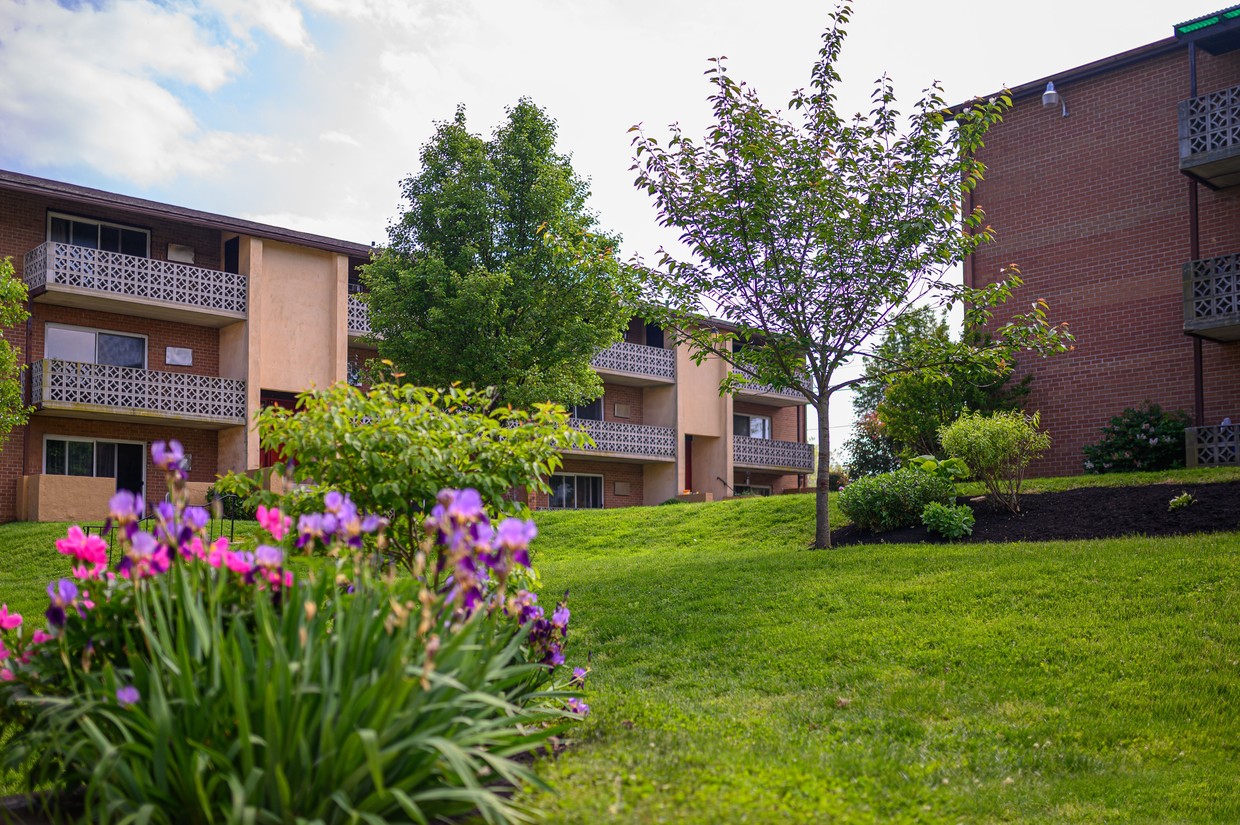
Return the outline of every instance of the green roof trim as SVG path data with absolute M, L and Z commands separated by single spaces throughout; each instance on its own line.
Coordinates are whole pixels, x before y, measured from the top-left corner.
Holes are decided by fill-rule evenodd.
M 1181 37 L 1240 18 L 1240 4 L 1204 16 L 1174 25 L 1175 37 Z

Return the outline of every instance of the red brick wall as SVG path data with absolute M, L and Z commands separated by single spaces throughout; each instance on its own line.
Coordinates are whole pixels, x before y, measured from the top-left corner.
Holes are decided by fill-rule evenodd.
M 572 458 L 566 458 L 559 472 L 572 474 L 577 473 L 603 476 L 603 501 L 606 509 L 643 505 L 643 470 L 640 464 L 584 460 Z M 548 505 L 548 496 L 543 493 L 535 493 L 532 509 L 546 509 Z M 623 496 L 615 494 L 615 485 L 617 481 L 630 484 L 630 495 Z
M 30 342 L 30 361 L 39 360 L 45 356 L 44 344 L 47 324 L 52 323 L 90 327 L 114 332 L 141 334 L 147 337 L 148 370 L 219 376 L 219 329 L 168 321 L 157 320 L 77 308 L 35 303 Z M 191 348 L 193 352 L 193 366 L 177 366 L 166 364 L 166 349 L 170 346 Z
M 603 406 L 604 420 L 635 424 L 644 424 L 643 397 L 643 389 L 639 387 L 605 383 L 604 387 Z M 619 418 L 615 416 L 615 406 L 617 404 L 628 404 L 630 414 L 628 418 Z
M 1039 411 L 1053 441 L 1051 454 L 1032 469 L 1043 476 L 1082 472 L 1082 446 L 1098 441 L 1100 427 L 1125 407 L 1152 401 L 1171 409 L 1193 410 L 1193 342 L 1183 334 L 1182 267 L 1189 259 L 1188 179 L 1178 171 L 1177 105 L 1189 96 L 1189 73 L 1185 51 L 1077 82 L 1055 82 L 1071 113 L 1064 119 L 1058 108 L 1043 108 L 1037 96 L 1021 100 L 989 136 L 980 157 L 987 165 L 986 178 L 973 195 L 998 239 L 978 252 L 965 270 L 977 285 L 993 281 L 1006 263 L 1018 263 L 1026 284 L 1007 308 L 995 314 L 999 324 L 1040 297 L 1049 302 L 1053 321 L 1067 321 L 1078 340 L 1074 352 L 1044 360 L 1026 355 L 1017 370 L 1035 374 L 1026 408 Z M 1204 345 L 1205 422 L 1240 417 L 1240 344 L 1222 345 L 1207 341 Z M 1240 252 L 1240 195 L 1199 188 L 1201 257 Z M 1199 94 L 1240 83 L 1240 53 L 1215 57 L 1199 52 Z
M 779 474 L 754 471 L 747 471 L 743 469 L 735 469 L 733 477 L 733 487 L 740 485 L 768 486 L 772 488 L 772 494 L 777 495 L 787 491 L 798 489 L 798 476 L 794 474 Z
M 221 232 L 144 216 L 132 218 L 122 210 L 77 206 L 71 202 L 0 190 L 0 258 L 12 257 L 16 277 L 23 277 L 23 255 L 46 241 L 48 211 L 113 222 L 151 230 L 151 258 L 165 261 L 169 242 L 194 248 L 196 266 L 212 269 L 221 268 Z M 29 326 L 31 334 L 28 341 L 25 326 L 2 330 L 5 338 L 23 351 L 22 361 L 42 358 L 44 324 L 49 321 L 148 334 L 148 362 L 151 369 L 219 375 L 218 331 L 214 329 L 39 304 Z M 187 430 L 58 419 L 51 426 L 56 433 L 147 441 L 178 437 L 195 456 L 191 480 L 212 480 L 216 470 L 216 433 L 206 430 Z M 16 514 L 16 486 L 31 451 L 36 457 L 27 470 L 36 473 L 42 465 L 42 434 L 49 430 L 36 419 L 30 426 L 30 443 L 25 450 L 27 428 L 17 428 L 0 449 L 0 521 L 12 520 Z M 187 346 L 194 349 L 194 367 L 173 367 L 163 364 L 165 346 Z M 164 496 L 163 480 L 148 471 L 149 497 L 155 500 Z
M 153 503 L 163 500 L 167 490 L 163 474 L 150 463 L 149 449 L 150 443 L 175 439 L 180 441 L 186 453 L 192 455 L 192 464 L 187 480 L 207 482 L 214 481 L 218 470 L 217 459 L 217 432 L 213 430 L 146 425 L 139 423 L 122 423 L 36 415 L 32 417 L 25 429 L 28 433 L 25 446 L 26 468 L 24 474 L 18 466 L 17 476 L 42 473 L 44 436 L 72 436 L 110 440 L 145 442 L 147 446 L 146 499 Z M 15 507 L 16 492 L 5 484 L 3 488 L 5 501 L 12 495 L 13 502 L 10 506 Z M 6 446 L 5 455 L 7 460 L 9 450 Z

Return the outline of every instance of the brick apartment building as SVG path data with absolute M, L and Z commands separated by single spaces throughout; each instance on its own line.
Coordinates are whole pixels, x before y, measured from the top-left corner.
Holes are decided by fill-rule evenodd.
M 31 319 L 4 335 L 22 350 L 28 401 L 35 409 L 27 425 L 14 430 L 0 449 L 0 520 L 98 520 L 116 489 L 132 489 L 154 503 L 166 494 L 161 476 L 149 462 L 149 444 L 176 438 L 186 446 L 191 493 L 201 498 L 219 473 L 264 467 L 274 458 L 260 450 L 251 414 L 266 404 L 288 404 L 296 392 L 349 379 L 358 364 L 374 354 L 366 306 L 358 294 L 357 267 L 369 258 L 368 246 L 0 170 L 0 257 L 10 257 L 29 290 Z M 687 491 L 718 499 L 738 491 L 777 492 L 800 484 L 813 465 L 802 402 L 789 394 L 756 387 L 735 398 L 719 396 L 720 364 L 692 365 L 685 347 L 636 322 L 624 342 L 600 353 L 595 362 L 607 389 L 601 401 L 576 411 L 579 425 L 592 433 L 598 447 L 566 457 L 564 470 L 551 480 L 555 493 L 535 503 L 545 507 L 594 507 L 658 503 Z
M 1222 426 L 1227 418 L 1240 423 L 1240 154 L 1240 14 L 1239 6 L 1175 26 L 1172 37 L 1014 88 L 1014 107 L 989 135 L 980 156 L 987 166 L 985 179 L 972 194 L 998 237 L 966 263 L 965 282 L 981 286 L 1012 261 L 1020 266 L 1026 285 L 1006 312 L 1015 312 L 1037 297 L 1048 300 L 1054 321 L 1067 321 L 1077 338 L 1076 351 L 1045 360 L 1030 359 L 1018 367 L 1035 375 L 1026 409 L 1039 411 L 1053 439 L 1051 454 L 1034 469 L 1042 475 L 1081 473 L 1084 446 L 1099 441 L 1101 428 L 1114 414 L 1147 401 L 1188 412 L 1192 419 L 1186 446 L 1189 465 L 1237 463 L 1237 425 Z

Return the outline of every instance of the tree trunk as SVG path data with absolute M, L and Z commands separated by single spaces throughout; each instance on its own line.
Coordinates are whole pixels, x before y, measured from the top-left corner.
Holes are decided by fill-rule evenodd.
M 816 407 L 818 419 L 819 448 L 818 453 L 817 482 L 815 495 L 816 523 L 814 547 L 828 550 L 831 545 L 831 531 L 829 513 L 830 455 L 829 402 L 829 395 L 824 393 L 820 398 Z

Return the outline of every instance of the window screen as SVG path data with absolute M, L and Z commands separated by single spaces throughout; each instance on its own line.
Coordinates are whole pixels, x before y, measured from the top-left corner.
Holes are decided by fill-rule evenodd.
M 64 475 L 66 471 L 66 454 L 67 446 L 65 441 L 48 439 L 45 443 L 45 473 L 52 475 Z
M 91 331 L 49 326 L 47 330 L 45 346 L 45 358 L 88 363 L 95 362 L 95 333 Z
M 68 476 L 94 476 L 94 442 L 67 441 L 68 463 Z
M 124 367 L 145 368 L 145 339 L 100 332 L 98 338 L 97 363 Z
M 595 509 L 603 507 L 603 478 L 599 476 L 557 474 L 551 477 L 551 493 L 549 497 L 549 508 L 554 509 Z

